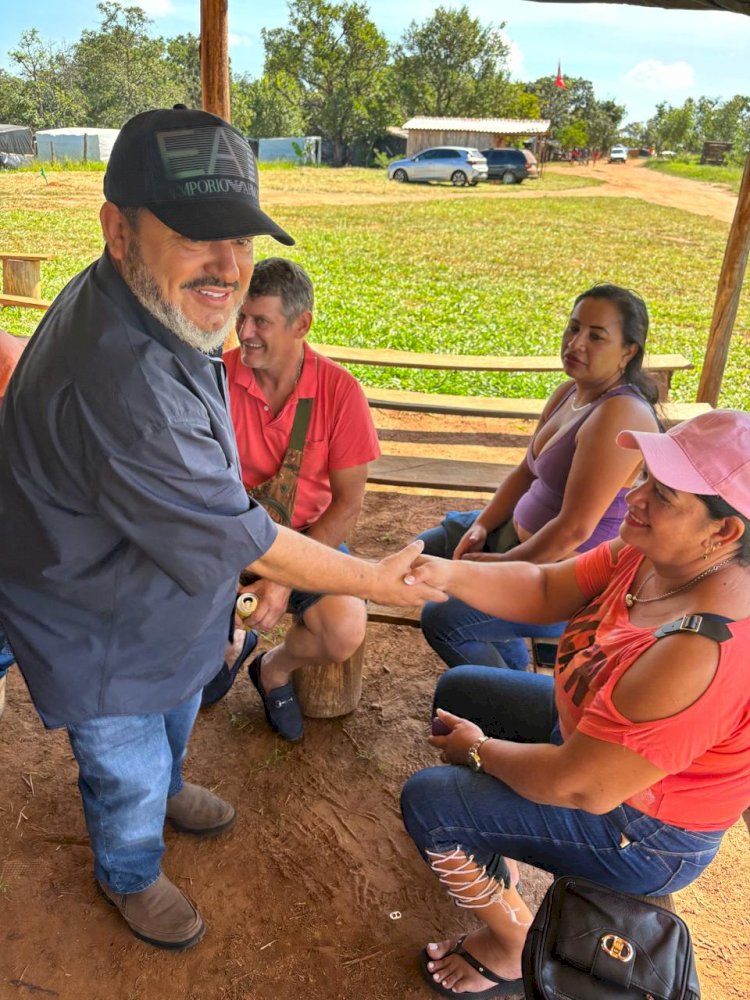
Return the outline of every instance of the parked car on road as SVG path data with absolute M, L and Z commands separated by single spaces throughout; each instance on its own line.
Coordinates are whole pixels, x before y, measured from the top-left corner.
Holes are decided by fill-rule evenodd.
M 428 148 L 409 158 L 393 161 L 388 168 L 388 178 L 400 183 L 411 182 L 450 181 L 455 186 L 476 185 L 479 181 L 487 179 L 488 169 L 486 158 L 475 148 L 451 146 Z
M 519 183 L 526 179 L 538 179 L 538 170 L 536 158 L 528 149 L 494 148 L 481 151 L 488 164 L 488 179 L 498 179 L 506 184 Z
M 619 144 L 611 147 L 608 163 L 626 163 L 628 158 L 628 149 L 623 145 Z

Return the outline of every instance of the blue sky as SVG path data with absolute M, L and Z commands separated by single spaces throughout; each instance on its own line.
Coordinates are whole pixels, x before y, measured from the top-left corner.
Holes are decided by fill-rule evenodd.
M 471 13 L 486 22 L 506 23 L 505 31 L 512 46 L 511 68 L 516 79 L 531 79 L 555 73 L 559 57 L 563 74 L 591 79 L 598 98 L 612 98 L 628 106 L 627 120 L 643 120 L 651 115 L 658 100 L 680 105 L 687 97 L 705 95 L 726 98 L 738 93 L 750 95 L 750 17 L 717 12 L 671 11 L 607 4 L 545 4 L 522 0 L 469 0 Z M 0 67 L 13 69 L 7 54 L 25 29 L 37 27 L 47 43 L 74 43 L 83 28 L 94 28 L 99 21 L 95 0 L 40 0 L 28 5 L 6 0 L 0 22 Z M 264 59 L 260 28 L 280 26 L 286 22 L 287 0 L 229 0 L 232 68 L 259 76 Z M 153 20 L 153 33 L 167 35 L 199 31 L 199 0 L 144 0 L 139 4 Z M 411 19 L 424 20 L 438 4 L 432 0 L 370 0 L 372 18 L 390 40 L 397 40 Z

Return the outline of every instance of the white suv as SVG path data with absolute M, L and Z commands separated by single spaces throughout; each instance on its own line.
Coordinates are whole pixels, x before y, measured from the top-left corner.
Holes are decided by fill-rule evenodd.
M 475 185 L 481 180 L 486 180 L 488 175 L 488 166 L 486 158 L 475 148 L 461 147 L 436 147 L 423 150 L 411 158 L 396 160 L 388 166 L 388 178 L 403 183 L 408 182 L 449 181 L 455 186 Z
M 628 149 L 623 145 L 619 144 L 613 146 L 610 151 L 608 163 L 626 163 L 628 158 Z

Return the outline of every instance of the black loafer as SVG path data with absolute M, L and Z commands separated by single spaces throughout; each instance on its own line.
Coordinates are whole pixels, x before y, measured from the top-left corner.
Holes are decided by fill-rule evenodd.
M 265 693 L 260 678 L 261 664 L 264 653 L 254 658 L 248 668 L 249 677 L 261 697 L 267 721 L 273 730 L 286 741 L 295 742 L 302 738 L 304 730 L 304 725 L 301 711 L 291 682 Z
M 251 630 L 246 633 L 241 652 L 231 667 L 225 661 L 216 675 L 203 689 L 201 703 L 201 708 L 207 708 L 217 703 L 229 692 L 241 667 L 255 648 L 258 640 L 257 633 Z

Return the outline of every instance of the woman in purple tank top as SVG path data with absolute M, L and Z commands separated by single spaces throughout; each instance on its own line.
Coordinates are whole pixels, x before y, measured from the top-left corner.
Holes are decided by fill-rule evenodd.
M 597 284 L 577 297 L 562 339 L 561 357 L 568 380 L 551 394 L 523 461 L 506 478 L 483 511 L 449 512 L 441 525 L 422 534 L 426 553 L 452 559 L 521 560 L 542 563 L 558 561 L 615 536 L 625 511 L 623 497 L 639 466 L 638 453 L 627 453 L 614 444 L 618 433 L 626 428 L 653 432 L 660 428 L 653 408 L 659 394 L 654 380 L 641 370 L 649 322 L 646 305 L 636 293 L 612 284 Z M 424 605 L 421 622 L 427 641 L 450 667 L 468 663 L 528 669 L 527 637 L 556 637 L 563 631 L 564 621 L 534 626 L 493 618 L 456 599 Z

